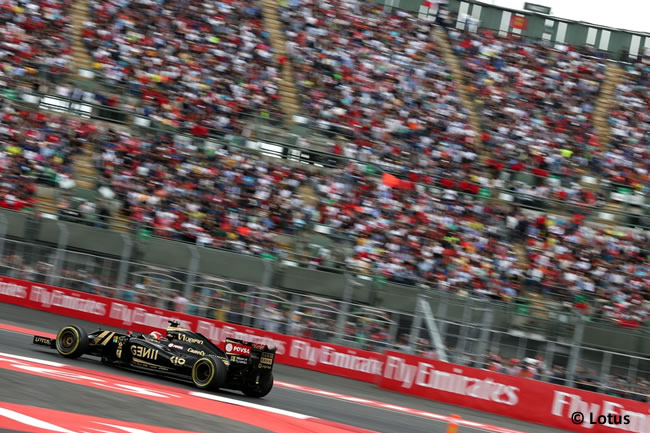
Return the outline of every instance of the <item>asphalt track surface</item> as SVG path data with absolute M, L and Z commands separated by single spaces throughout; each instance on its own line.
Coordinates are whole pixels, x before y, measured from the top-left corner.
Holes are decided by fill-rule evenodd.
M 259 428 L 187 409 L 78 385 L 0 369 L 0 401 L 41 407 L 157 426 L 202 432 L 256 433 L 267 431 Z M 382 433 L 445 433 L 447 424 L 417 416 L 344 401 L 276 386 L 269 395 L 262 399 L 251 399 L 237 392 L 219 391 L 219 395 L 291 411 Z M 464 419 L 531 433 L 551 433 L 559 430 L 487 413 L 423 399 L 380 389 L 370 384 L 307 370 L 275 364 L 274 374 L 275 380 L 446 415 L 456 413 Z M 190 385 L 104 366 L 97 360 L 83 357 L 77 360 L 64 360 L 54 351 L 32 344 L 29 336 L 0 329 L 0 352 L 58 362 L 63 362 L 87 369 L 107 372 L 165 385 L 193 389 Z M 0 322 L 54 334 L 62 326 L 73 323 L 84 326 L 89 330 L 97 329 L 98 325 L 48 313 L 0 303 Z M 459 433 L 476 431 L 472 428 L 460 427 Z

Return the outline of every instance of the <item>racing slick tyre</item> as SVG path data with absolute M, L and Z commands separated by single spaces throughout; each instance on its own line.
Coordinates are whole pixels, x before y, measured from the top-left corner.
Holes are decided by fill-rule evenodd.
M 195 362 L 192 368 L 192 381 L 197 388 L 204 389 L 210 389 L 215 390 L 222 386 L 226 380 L 227 371 L 225 366 L 222 361 L 205 357 L 207 358 L 201 358 Z
M 272 373 L 267 374 L 269 375 L 265 375 L 260 379 L 260 383 L 257 385 L 250 385 L 243 389 L 243 393 L 247 396 L 251 397 L 260 398 L 266 396 L 271 390 L 274 382 Z
M 89 345 L 88 336 L 85 330 L 75 325 L 69 325 L 60 329 L 55 340 L 56 349 L 60 355 L 69 358 L 77 358 L 84 354 L 87 350 Z

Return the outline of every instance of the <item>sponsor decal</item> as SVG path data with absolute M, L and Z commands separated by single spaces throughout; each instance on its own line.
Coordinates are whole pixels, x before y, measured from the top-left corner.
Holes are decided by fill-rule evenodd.
M 168 346 L 170 348 L 181 350 L 185 349 L 182 347 L 184 346 L 177 345 L 173 343 L 169 343 Z
M 67 295 L 64 291 L 55 289 L 52 291 L 38 285 L 33 285 L 29 297 L 30 301 L 40 304 L 44 307 L 56 307 L 91 314 L 97 316 L 104 316 L 106 313 L 106 304 L 92 299 L 84 299 L 78 296 Z
M 130 350 L 134 357 L 143 358 L 151 360 L 157 360 L 158 355 L 159 351 L 153 348 L 147 348 L 142 346 L 132 345 Z
M 192 348 L 187 348 L 187 352 L 190 353 L 201 356 L 205 356 L 205 352 L 203 351 L 196 350 Z
M 261 358 L 260 363 L 263 364 L 272 365 L 273 363 L 273 359 L 271 358 L 263 358 L 265 357 Z
M 185 365 L 186 361 L 184 358 L 177 356 L 172 356 L 170 359 L 172 364 L 177 366 L 181 366 Z
M 185 334 L 179 333 L 177 337 L 179 339 L 178 340 L 186 342 L 192 344 L 198 344 L 202 345 L 204 344 L 203 340 L 191 337 L 189 337 Z
M 116 350 L 116 357 L 119 359 L 121 359 L 124 342 L 121 338 L 118 342 L 118 346 Z
M 308 341 L 298 340 L 294 339 L 291 343 L 290 354 L 291 358 L 297 358 L 306 361 L 308 365 L 313 366 L 321 365 L 330 366 L 351 370 L 364 373 L 377 374 L 381 374 L 383 363 L 380 359 L 371 358 L 356 355 L 356 351 L 348 349 L 348 353 L 338 351 L 337 348 L 327 345 L 322 345 L 319 347 L 312 346 Z
M 117 343 L 119 339 L 119 338 L 118 336 L 114 336 L 113 339 L 113 343 Z
M 50 345 L 52 341 L 51 339 L 44 337 L 35 336 L 33 340 L 33 343 L 37 344 L 46 345 Z
M 244 364 L 248 364 L 248 360 L 249 358 L 243 356 L 239 356 L 233 355 L 230 358 L 230 362 L 235 363 Z
M 225 346 L 225 349 L 226 353 L 230 354 L 234 354 L 244 356 L 250 356 L 250 347 L 242 344 L 228 342 Z
M 17 284 L 10 282 L 0 281 L 0 295 L 23 299 L 27 298 L 27 289 L 25 286 Z
M 519 401 L 518 395 L 519 391 L 517 387 L 505 385 L 494 381 L 490 378 L 482 380 L 463 375 L 459 368 L 458 373 L 437 370 L 432 364 L 420 361 L 416 366 L 407 363 L 403 358 L 389 355 L 386 360 L 383 377 L 400 381 L 403 388 L 410 389 L 414 384 L 420 387 L 444 391 L 485 400 L 490 400 L 510 406 L 516 405 Z

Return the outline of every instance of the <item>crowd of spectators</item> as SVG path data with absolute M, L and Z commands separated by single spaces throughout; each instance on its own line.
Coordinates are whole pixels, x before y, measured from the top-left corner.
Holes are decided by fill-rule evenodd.
M 615 93 L 615 106 L 609 117 L 609 122 L 612 130 L 611 139 L 603 156 L 602 168 L 603 174 L 616 183 L 627 184 L 641 191 L 646 195 L 650 194 L 650 55 L 650 51 L 648 55 L 642 56 L 632 64 L 622 65 L 624 72 L 622 81 L 617 87 Z
M 530 217 L 506 207 L 487 205 L 475 196 L 452 189 L 428 189 L 407 180 L 398 187 L 387 185 L 383 179 L 366 174 L 362 165 L 350 164 L 337 171 L 316 171 L 290 167 L 277 160 L 270 162 L 255 154 L 223 149 L 210 151 L 190 143 L 175 142 L 166 135 L 137 137 L 125 132 L 110 131 L 100 137 L 99 144 L 102 151 L 97 163 L 104 182 L 113 189 L 131 220 L 149 228 L 154 235 L 257 255 L 282 256 L 281 248 L 274 240 L 276 234 L 295 234 L 313 223 L 322 224 L 353 242 L 353 251 L 342 260 L 361 272 L 371 273 L 389 281 L 410 284 L 423 280 L 436 287 L 455 291 L 462 294 L 510 301 L 527 290 L 572 299 L 582 295 L 598 297 L 598 303 L 588 312 L 601 318 L 642 323 L 648 318 L 649 289 L 647 235 L 592 228 L 584 223 L 582 214 L 556 219 L 549 216 Z M 513 247 L 513 242 L 526 242 L 529 261 L 523 263 Z M 305 186 L 314 192 L 315 200 L 309 201 L 300 191 Z M 323 263 L 315 257 L 314 266 Z
M 140 99 L 139 112 L 161 125 L 193 131 L 198 135 L 206 135 L 211 130 L 224 134 L 241 132 L 247 119 L 244 115 L 282 116 L 278 110 L 278 67 L 267 31 L 263 28 L 261 8 L 255 1 L 240 0 L 229 2 L 203 2 L 195 0 L 168 0 L 157 2 L 145 0 L 91 0 L 89 4 L 91 20 L 84 25 L 83 40 L 95 63 L 95 67 L 106 79 L 115 84 L 124 85 L 129 94 Z
M 420 169 L 432 174 L 453 173 L 460 178 L 477 159 L 474 133 L 468 124 L 468 116 L 460 101 L 451 71 L 441 57 L 439 48 L 431 36 L 431 24 L 401 10 L 386 11 L 383 6 L 355 0 L 296 0 L 280 7 L 280 15 L 285 27 L 288 55 L 293 63 L 299 93 L 302 100 L 303 112 L 315 119 L 317 128 L 337 131 L 350 136 L 349 140 L 332 143 L 334 153 L 369 161 Z
M 596 101 L 604 76 L 605 64 L 596 52 L 579 52 L 577 48 L 565 45 L 553 48 L 542 41 L 531 41 L 513 33 L 503 38 L 488 30 L 470 34 L 453 30 L 449 32 L 455 51 L 464 66 L 476 109 L 482 119 L 482 143 L 490 149 L 493 165 L 498 169 L 505 167 L 520 170 L 526 167 L 535 174 L 546 177 L 551 172 L 575 177 L 586 172 L 599 172 L 603 162 L 598 140 L 592 123 Z
M 575 306 L 586 314 L 597 319 L 616 321 L 624 326 L 637 327 L 650 319 L 650 239 L 647 231 L 620 231 L 615 228 L 598 228 L 584 224 L 579 214 L 569 221 L 546 216 L 541 216 L 526 222 L 525 235 L 528 264 L 525 276 L 525 286 L 548 293 L 563 292 L 574 299 Z M 590 303 L 587 299 L 593 299 L 596 303 Z
M 491 296 L 508 298 L 517 294 L 511 280 L 522 273 L 516 263 L 516 257 L 505 235 L 507 212 L 475 202 L 463 203 L 453 189 L 438 195 L 414 189 L 403 190 L 386 186 L 382 181 L 364 174 L 358 165 L 351 164 L 339 173 L 311 173 L 264 160 L 257 156 L 222 149 L 213 155 L 190 144 L 173 143 L 168 137 L 133 137 L 124 133 L 110 132 L 100 139 L 102 152 L 99 164 L 103 178 L 123 203 L 123 209 L 132 221 L 151 227 L 154 235 L 184 240 L 219 248 L 228 247 L 243 252 L 262 254 L 262 250 L 278 248 L 271 239 L 275 233 L 295 234 L 312 222 L 326 225 L 354 241 L 356 245 L 348 264 L 367 272 L 379 273 L 387 279 L 408 284 L 421 277 L 452 288 L 470 286 Z M 317 202 L 309 203 L 298 191 L 304 184 L 316 190 Z
M 71 0 L 3 0 L 0 4 L 0 76 L 18 79 L 37 72 L 44 72 L 54 74 L 67 70 L 71 59 L 71 39 L 72 31 L 70 19 L 70 8 Z
M 51 186 L 69 185 L 72 180 L 72 157 L 81 150 L 85 141 L 92 137 L 96 130 L 94 126 L 75 119 L 65 118 L 39 112 L 20 110 L 13 107 L 5 98 L 0 98 L 0 207 L 20 210 L 32 204 L 35 200 L 36 184 Z
M 168 136 L 137 137 L 125 132 L 109 131 L 98 140 L 102 150 L 97 164 L 103 180 L 117 195 L 122 204 L 123 212 L 134 222 L 150 228 L 152 235 L 188 241 L 208 246 L 232 249 L 240 252 L 261 255 L 278 248 L 272 239 L 274 233 L 292 233 L 305 227 L 309 219 L 309 207 L 295 192 L 308 176 L 303 169 L 293 170 L 285 165 L 265 162 L 257 156 L 234 152 L 200 149 L 191 144 L 174 143 Z

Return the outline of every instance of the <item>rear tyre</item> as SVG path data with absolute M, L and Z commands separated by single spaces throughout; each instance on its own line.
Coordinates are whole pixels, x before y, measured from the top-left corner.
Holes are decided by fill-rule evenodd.
M 209 358 L 201 358 L 195 362 L 192 368 L 192 380 L 195 386 L 200 389 L 208 389 L 215 390 L 224 385 L 227 373 L 226 368 L 222 361 Z
M 267 374 L 260 378 L 260 383 L 257 385 L 251 385 L 243 389 L 243 393 L 247 396 L 256 398 L 260 398 L 266 396 L 272 389 L 274 380 L 272 373 Z
M 69 358 L 77 358 L 83 355 L 88 349 L 89 344 L 88 340 L 88 336 L 85 330 L 75 325 L 70 325 L 62 328 L 58 333 L 55 342 L 56 349 L 60 355 Z

